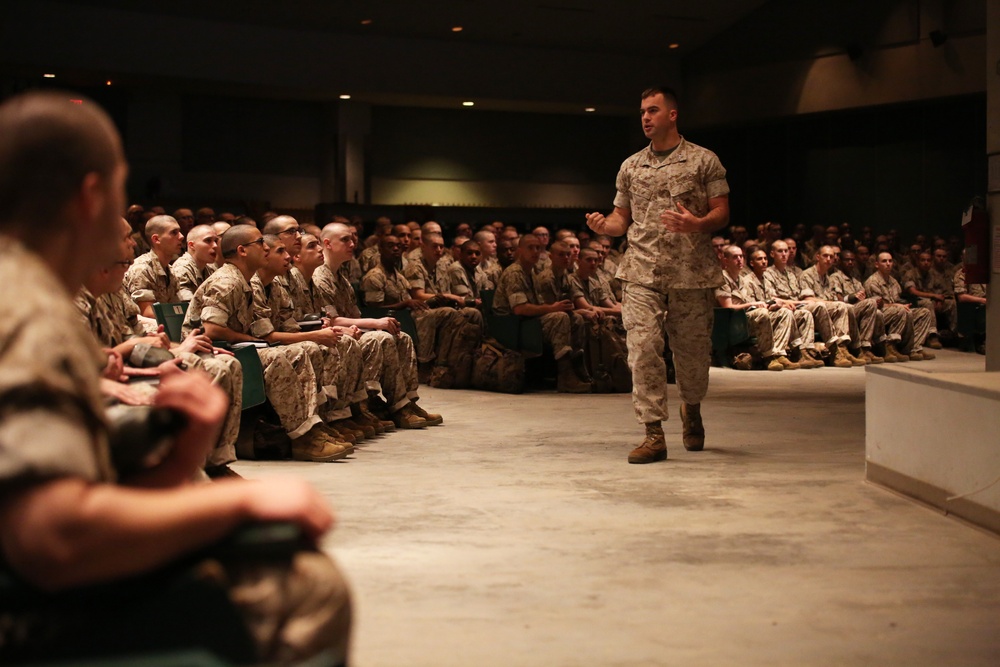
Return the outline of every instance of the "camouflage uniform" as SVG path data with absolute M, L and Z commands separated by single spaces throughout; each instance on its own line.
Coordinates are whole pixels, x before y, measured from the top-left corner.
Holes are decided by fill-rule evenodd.
M 384 331 L 373 330 L 365 332 L 360 339 L 364 362 L 364 376 L 367 391 L 381 392 L 389 405 L 391 411 L 399 410 L 418 398 L 418 388 L 419 384 L 416 366 L 416 356 L 411 338 L 401 331 L 397 337 Z M 344 272 L 339 271 L 335 274 L 324 264 L 316 269 L 312 277 L 313 295 L 316 304 L 326 316 L 333 318 L 344 317 L 350 319 L 358 319 L 362 316 L 357 305 L 355 293 Z
M 627 232 L 628 246 L 615 276 L 623 282 L 623 322 L 628 334 L 629 363 L 633 376 L 633 405 L 639 420 L 644 423 L 666 420 L 668 416 L 664 351 L 664 329 L 669 337 L 675 365 L 678 391 L 684 404 L 700 404 L 707 391 L 711 354 L 714 290 L 721 282 L 710 233 L 672 233 L 661 223 L 661 214 L 682 205 L 698 217 L 709 213 L 709 199 L 727 195 L 729 191 L 724 169 L 715 154 L 682 138 L 678 146 L 666 157 L 656 156 L 650 146 L 626 159 L 618 173 L 614 207 L 631 210 L 632 221 Z
M 313 314 L 320 314 L 320 309 L 313 299 L 311 283 L 296 266 L 292 266 L 284 280 L 293 305 L 295 321 L 303 321 L 306 315 Z
M 605 260 L 602 265 L 598 270 L 599 275 L 608 282 L 612 294 L 615 301 L 621 303 L 622 291 L 621 281 L 615 276 L 619 265 L 609 256 Z
M 756 349 L 763 358 L 787 355 L 793 327 L 792 311 L 782 308 L 772 311 L 765 308 L 758 307 L 751 309 L 744 309 L 750 333 L 756 338 Z M 741 287 L 746 280 L 742 277 L 738 280 L 733 279 L 728 272 L 723 271 L 723 285 L 715 290 L 716 299 L 728 296 L 734 305 L 743 305 L 757 301 L 746 294 Z
M 299 341 L 293 345 L 299 346 L 307 352 L 318 382 L 318 393 L 319 415 L 325 422 L 350 416 L 349 408 L 344 412 L 344 406 L 334 407 L 346 383 L 338 350 L 310 341 Z M 254 297 L 253 311 L 256 322 L 266 322 L 271 331 L 286 332 L 299 332 L 301 329 L 294 317 L 294 307 L 285 284 L 276 278 L 265 287 L 258 275 L 254 275 L 250 282 Z
M 360 343 L 349 335 L 342 335 L 335 346 L 339 355 L 338 374 L 334 383 L 339 393 L 332 404 L 337 414 L 342 414 L 347 418 L 350 404 L 368 399 L 363 376 L 363 367 L 364 363 Z M 286 278 L 288 293 L 292 303 L 294 326 L 290 322 L 287 331 L 295 332 L 300 330 L 298 322 L 303 321 L 306 315 L 315 314 L 322 314 L 322 309 L 313 297 L 313 289 L 311 280 L 307 280 L 298 268 L 292 267 Z M 280 332 L 286 330 L 279 327 Z
M 879 308 L 877 299 L 866 294 L 866 297 L 853 304 L 849 304 L 854 315 L 852 326 L 856 323 L 856 327 L 851 330 L 852 340 L 857 340 L 862 349 L 870 349 L 874 343 L 880 343 L 885 341 L 885 325 L 883 313 Z M 829 284 L 830 288 L 837 299 L 847 303 L 848 297 L 864 290 L 862 282 L 856 277 L 848 274 L 841 270 L 837 270 L 829 276 Z
M 286 431 L 292 439 L 303 435 L 321 420 L 317 412 L 319 401 L 317 376 L 307 352 L 301 345 L 291 345 L 257 349 L 264 369 L 265 392 Z M 206 322 L 230 329 L 238 333 L 257 337 L 266 336 L 274 330 L 270 322 L 254 319 L 252 288 L 235 265 L 226 262 L 197 289 L 189 305 L 183 326 L 185 336 L 194 328 Z
M 495 257 L 491 257 L 483 260 L 477 268 L 477 274 L 482 273 L 482 276 L 477 275 L 477 279 L 482 286 L 481 289 L 498 289 L 501 276 L 504 270 L 499 264 L 499 260 Z
M 881 297 L 883 301 L 882 307 L 887 341 L 900 344 L 900 351 L 905 353 L 922 351 L 923 345 L 928 335 L 935 331 L 933 311 L 920 307 L 906 308 L 906 300 L 902 298 L 902 289 L 898 281 L 890 276 L 888 280 L 884 279 L 880 273 L 875 272 L 864 282 L 865 293 L 872 297 Z
M 829 346 L 850 340 L 850 326 L 846 309 L 838 308 L 832 312 L 824 301 L 810 300 L 805 302 L 803 308 L 812 314 L 815 327 L 825 343 Z M 768 299 L 800 300 L 807 296 L 814 296 L 812 290 L 802 287 L 794 273 L 790 271 L 780 271 L 774 266 L 769 266 L 764 272 L 763 276 L 765 291 Z M 837 321 L 832 320 L 836 315 Z
M 946 298 L 940 305 L 940 310 L 938 310 L 938 302 L 932 299 L 917 297 L 917 305 L 927 309 L 937 317 L 947 322 L 948 329 L 953 332 L 957 330 L 957 304 L 953 288 L 953 277 L 945 272 L 937 271 L 932 267 L 926 274 L 922 274 L 918 268 L 912 268 L 904 274 L 901 283 L 904 292 L 908 293 L 910 288 L 915 288 L 919 291 L 942 295 Z M 935 328 L 932 333 L 937 333 L 937 327 L 935 322 Z
M 436 359 L 439 364 L 447 364 L 459 357 L 471 359 L 474 352 L 474 347 L 478 347 L 484 325 L 482 314 L 477 308 L 465 307 L 457 309 L 447 306 L 443 306 L 422 311 L 414 311 L 413 315 L 418 333 L 418 360 L 424 362 Z M 449 292 L 446 276 L 439 273 L 436 264 L 433 271 L 429 270 L 422 259 L 411 261 L 406 270 L 405 277 L 411 289 L 421 289 L 429 294 L 438 295 Z M 460 345 L 469 349 L 462 350 L 454 349 L 457 342 L 456 335 L 467 324 L 473 326 L 477 331 L 466 337 L 466 344 Z
M 170 272 L 177 285 L 177 300 L 182 301 L 190 301 L 198 286 L 216 270 L 213 265 L 208 265 L 203 269 L 199 269 L 194 259 L 190 253 L 185 253 L 171 265 Z
M 361 278 L 369 271 L 376 266 L 380 264 L 380 253 L 378 243 L 365 249 L 357 257 L 361 274 Z
M 213 377 L 218 385 L 230 398 L 230 404 L 216 446 L 209 454 L 206 462 L 207 466 L 221 466 L 236 460 L 235 444 L 238 436 L 242 409 L 242 395 L 243 377 L 241 365 L 233 356 L 220 355 L 204 359 L 196 354 L 171 350 L 174 356 L 182 359 L 188 368 L 199 368 Z M 142 337 L 146 334 L 139 320 L 139 310 L 124 289 L 96 297 L 83 286 L 75 298 L 74 302 L 94 336 L 102 346 L 112 348 L 132 338 Z
M 357 258 L 352 258 L 342 266 L 341 270 L 344 271 L 349 283 L 352 285 L 359 285 L 364 274 L 359 261 Z
M 153 251 L 151 250 L 136 259 L 125 275 L 124 284 L 132 299 L 137 302 L 150 302 L 173 303 L 178 301 L 178 286 L 170 271 L 165 269 Z
M 447 268 L 447 291 L 458 296 L 476 299 L 480 298 L 480 284 L 476 279 L 477 272 L 472 277 L 460 262 L 455 261 Z
M 579 291 L 589 304 L 600 307 L 607 299 L 617 304 L 619 302 L 614 295 L 613 290 L 605 275 L 599 272 L 597 272 L 589 279 L 582 279 L 578 273 L 572 274 L 570 279 L 575 289 Z
M 968 294 L 975 297 L 987 298 L 987 290 L 985 284 L 970 284 L 966 282 L 966 275 L 963 266 L 958 266 L 953 274 L 953 293 L 957 296 L 961 294 Z
M 557 275 L 551 265 L 534 276 L 536 294 L 542 303 L 551 304 L 564 299 L 574 303 L 577 298 L 585 297 L 578 283 L 573 281 L 573 274 L 562 272 Z M 576 349 L 583 349 L 588 339 L 588 329 L 587 322 L 579 313 L 570 312 L 572 345 Z
M 71 304 L 63 286 L 42 262 L 13 239 L 0 238 L 0 283 L 20 296 L 0 304 L 0 406 L 0 492 L 60 477 L 72 477 L 94 483 L 116 483 L 116 474 L 111 464 L 103 398 L 99 392 L 98 371 L 107 361 Z M 345 655 L 350 615 L 349 594 L 343 576 L 329 558 L 313 553 L 302 553 L 287 565 L 242 565 L 226 569 L 226 589 L 231 600 L 241 612 L 263 660 L 301 659 L 328 648 L 341 657 Z M 83 613 L 43 614 L 43 626 L 56 632 L 56 637 L 39 637 L 39 641 L 57 641 L 59 628 L 68 625 L 77 628 L 91 622 L 99 634 L 109 625 L 99 600 L 93 606 L 82 603 Z M 5 614 L 0 617 L 0 653 L 12 636 L 32 644 L 32 637 L 20 631 L 31 626 L 19 617 Z
M 875 329 L 875 315 L 878 311 L 875 299 L 866 299 L 852 305 L 843 300 L 846 295 L 837 289 L 839 279 L 835 276 L 841 272 L 832 269 L 823 277 L 814 264 L 799 275 L 799 284 L 803 290 L 809 290 L 818 298 L 824 302 L 835 328 L 839 331 L 838 324 L 846 317 L 848 328 L 847 333 L 849 341 L 853 346 L 870 349 Z
M 801 349 L 815 349 L 815 326 L 812 313 L 804 309 L 797 309 L 791 310 L 782 308 L 792 314 L 792 326 L 789 336 L 789 344 L 792 348 Z M 751 302 L 766 302 L 768 299 L 762 278 L 758 279 L 753 271 L 741 272 L 740 281 L 740 286 L 743 293 Z
M 536 294 L 531 273 L 525 271 L 519 262 L 515 262 L 504 270 L 494 296 L 493 309 L 497 315 L 511 315 L 515 307 L 525 304 L 541 305 L 541 301 Z M 552 348 L 556 360 L 560 359 L 573 351 L 571 340 L 571 322 L 568 312 L 554 312 L 545 314 L 540 317 L 544 339 Z

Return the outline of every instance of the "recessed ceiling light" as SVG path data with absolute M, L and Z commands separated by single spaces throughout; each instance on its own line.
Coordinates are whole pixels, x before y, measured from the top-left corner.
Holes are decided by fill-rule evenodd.
M 463 27 L 461 26 L 455 26 L 451 28 L 452 32 L 461 32 L 463 29 Z
M 44 73 L 43 76 L 45 78 L 49 78 L 51 79 L 56 78 L 56 75 L 52 73 Z
M 592 107 L 588 107 L 583 110 L 586 112 L 595 112 L 596 110 L 596 108 Z
M 360 22 L 362 26 L 363 25 L 370 25 L 374 22 L 373 21 L 372 19 L 365 19 Z
M 672 43 L 668 45 L 670 49 L 676 49 L 680 47 L 679 43 Z
M 466 101 L 462 102 L 462 105 L 466 107 L 470 107 L 474 106 L 474 102 L 472 101 Z
M 341 94 L 340 96 L 339 94 L 339 99 L 346 100 L 352 99 L 350 94 Z
M 106 80 L 106 86 L 110 86 L 112 85 L 112 81 L 110 80 Z

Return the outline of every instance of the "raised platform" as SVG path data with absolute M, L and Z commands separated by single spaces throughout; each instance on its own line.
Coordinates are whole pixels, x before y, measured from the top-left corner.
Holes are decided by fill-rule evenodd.
M 1000 533 L 1000 373 L 964 369 L 959 366 L 943 367 L 939 364 L 908 364 L 904 366 L 867 367 L 866 385 L 866 477 L 868 481 L 891 489 L 992 531 Z M 968 355 L 968 363 L 978 365 L 982 357 Z

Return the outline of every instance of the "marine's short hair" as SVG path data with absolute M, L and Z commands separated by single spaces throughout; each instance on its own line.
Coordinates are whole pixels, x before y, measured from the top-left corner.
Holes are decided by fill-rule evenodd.
M 78 190 L 87 174 L 96 173 L 108 179 L 117 166 L 125 163 L 120 138 L 110 118 L 97 104 L 87 99 L 75 104 L 70 93 L 46 92 L 30 92 L 10 99 L 0 106 L 0 228 L 30 225 L 32 230 L 44 233 L 58 225 L 61 211 Z
M 220 242 L 220 248 L 223 258 L 231 257 L 236 254 L 238 247 L 253 241 L 259 232 L 256 227 L 245 225 L 234 225 L 222 235 Z

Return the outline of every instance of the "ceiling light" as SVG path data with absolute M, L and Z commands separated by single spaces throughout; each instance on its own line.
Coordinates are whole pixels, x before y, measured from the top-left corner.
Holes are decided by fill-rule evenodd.
M 466 101 L 462 102 L 462 105 L 466 107 L 470 107 L 474 106 L 474 102 L 472 101 Z
M 583 110 L 586 112 L 595 112 L 596 110 L 596 108 L 592 107 L 588 107 Z
M 47 73 L 43 74 L 44 79 L 45 78 L 53 79 L 56 78 L 56 75 L 52 73 Z
M 352 99 L 350 94 L 341 94 L 340 96 L 339 94 L 339 99 L 346 100 Z
M 668 48 L 671 49 L 676 49 L 680 47 L 679 43 L 671 43 Z
M 373 21 L 372 19 L 365 19 L 360 22 L 362 26 L 363 25 L 370 25 L 374 22 Z
M 110 86 L 112 85 L 112 81 L 110 80 L 106 80 L 106 86 Z
M 463 27 L 461 26 L 455 26 L 451 28 L 452 32 L 461 32 L 463 29 Z

